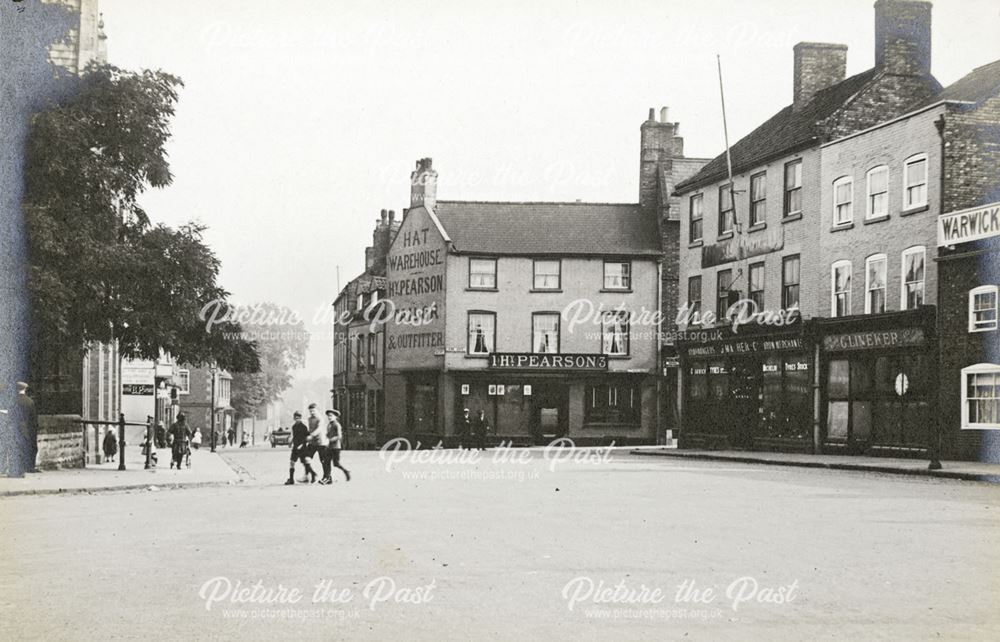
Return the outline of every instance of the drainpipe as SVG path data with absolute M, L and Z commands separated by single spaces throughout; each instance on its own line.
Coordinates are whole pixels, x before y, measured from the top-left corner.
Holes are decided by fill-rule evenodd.
M 942 468 L 940 457 L 943 437 L 941 427 L 942 419 L 939 412 L 940 389 L 936 384 L 934 388 L 936 393 L 931 400 L 935 434 L 929 456 L 930 460 L 928 470 L 938 470 Z M 939 183 L 939 216 L 945 213 L 945 173 L 944 169 L 946 149 L 945 142 L 945 130 L 946 122 L 944 113 L 934 122 L 940 140 Z M 936 353 L 939 361 L 938 366 L 935 370 L 935 378 L 940 377 L 940 338 L 937 332 L 934 340 L 937 347 Z M 940 301 L 935 297 L 935 326 L 939 331 L 941 327 L 940 318 Z M 940 283 L 940 264 L 939 266 L 938 282 Z
M 666 430 L 663 421 L 662 411 L 663 399 L 662 389 L 665 372 L 663 365 L 663 331 L 664 325 L 663 312 L 663 262 L 662 258 L 656 262 L 658 268 L 657 291 L 657 308 L 661 313 L 658 317 L 657 329 L 656 369 L 656 390 L 655 417 L 656 431 L 655 440 L 659 445 L 661 430 L 664 437 L 662 445 L 666 444 L 665 438 Z

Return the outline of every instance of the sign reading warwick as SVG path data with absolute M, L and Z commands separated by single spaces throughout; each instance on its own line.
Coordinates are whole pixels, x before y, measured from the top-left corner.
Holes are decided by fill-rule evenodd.
M 993 203 L 989 205 L 940 215 L 938 219 L 938 247 L 947 246 L 986 238 L 1000 235 L 1000 203 Z
M 546 354 L 524 353 L 491 353 L 489 357 L 488 367 L 492 369 L 533 370 L 544 370 L 603 371 L 608 369 L 608 359 L 606 355 L 588 354 Z

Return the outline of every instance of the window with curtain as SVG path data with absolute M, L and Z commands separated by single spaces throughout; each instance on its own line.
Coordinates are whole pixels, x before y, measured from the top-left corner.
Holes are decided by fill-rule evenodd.
M 496 289 L 496 279 L 497 263 L 496 259 L 480 259 L 470 258 L 469 265 L 469 287 L 473 289 Z
M 831 272 L 831 316 L 836 317 L 847 316 L 851 314 L 851 292 L 852 266 L 849 261 L 840 261 L 833 264 Z
M 702 277 L 700 276 L 693 276 L 688 278 L 688 293 L 687 300 L 689 310 L 693 313 L 700 313 L 702 305 Z
M 631 288 L 631 266 L 630 262 L 624 261 L 605 261 L 604 266 L 604 289 L 608 289 L 627 290 Z
M 561 262 L 557 258 L 556 260 L 534 260 L 534 267 L 533 289 L 540 290 L 558 290 L 560 287 L 560 280 Z
M 689 243 L 701 241 L 703 237 L 703 196 L 701 193 L 691 196 L 689 203 Z
M 468 317 L 468 342 L 467 353 L 473 355 L 487 355 L 494 351 L 495 335 L 495 321 L 496 317 L 494 313 L 480 312 L 469 312 Z
M 733 207 L 732 188 L 732 184 L 728 184 L 719 187 L 718 194 L 718 235 L 721 236 L 731 233 L 733 229 L 734 211 Z
M 757 311 L 764 311 L 764 305 L 765 269 L 765 264 L 762 262 L 749 265 L 748 282 L 749 299 L 755 303 Z
M 799 255 L 792 255 L 783 258 L 782 267 L 782 308 L 787 310 L 793 307 L 798 307 L 799 303 L 800 258 Z
M 925 262 L 926 252 L 923 246 L 906 249 L 902 255 L 902 281 L 901 310 L 914 309 L 924 303 L 925 277 Z
M 833 187 L 834 203 L 833 222 L 834 226 L 846 225 L 852 222 L 853 218 L 853 180 L 849 177 L 843 177 L 834 182 Z
M 789 216 L 801 213 L 802 209 L 802 160 L 796 160 L 785 164 L 784 171 L 784 216 Z
M 532 318 L 533 335 L 532 346 L 533 353 L 559 353 L 559 331 L 560 315 L 557 313 L 535 313 Z
M 726 312 L 729 307 L 729 289 L 732 283 L 732 270 L 722 270 L 717 273 L 717 296 L 716 319 L 720 321 L 726 318 Z
M 876 255 L 866 259 L 866 290 L 865 313 L 875 314 L 884 312 L 886 308 L 886 255 Z
M 602 324 L 602 352 L 607 355 L 616 356 L 624 356 L 629 354 L 629 326 L 628 313 L 624 311 L 614 311 L 605 314 Z
M 996 330 L 998 326 L 998 287 L 994 285 L 987 285 L 972 289 L 969 294 L 969 332 L 978 332 Z
M 904 209 L 919 207 L 927 204 L 927 170 L 928 164 L 926 155 L 918 155 L 904 162 Z
M 762 172 L 751 176 L 750 183 L 750 218 L 749 222 L 750 226 L 760 225 L 766 222 L 766 173 Z
M 993 364 L 979 364 L 962 369 L 962 393 L 963 399 L 962 428 L 980 428 L 991 429 L 1000 428 L 1000 366 Z

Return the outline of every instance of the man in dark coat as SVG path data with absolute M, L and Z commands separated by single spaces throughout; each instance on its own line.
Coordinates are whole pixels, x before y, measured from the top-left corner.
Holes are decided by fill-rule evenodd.
M 191 437 L 191 433 L 186 423 L 186 416 L 182 413 L 178 413 L 177 420 L 171 427 L 169 433 L 172 443 L 172 454 L 171 469 L 176 465 L 178 471 L 185 457 L 189 455 L 189 441 Z M 188 460 L 188 467 L 190 467 L 190 460 Z
M 462 417 L 459 420 L 458 424 L 459 448 L 470 448 L 471 431 L 472 427 L 470 416 L 470 412 L 468 408 L 464 408 Z
M 485 417 L 485 410 L 479 410 L 476 417 L 472 422 L 472 442 L 474 447 L 480 450 L 486 450 L 486 439 L 489 429 L 489 425 L 488 421 Z
M 17 386 L 18 391 L 17 398 L 17 403 L 21 432 L 26 444 L 25 456 L 27 460 L 25 468 L 27 472 L 36 473 L 36 464 L 38 449 L 38 430 L 37 417 L 34 402 L 27 394 L 28 383 L 18 381 Z
M 310 464 L 310 453 L 308 448 L 307 439 L 309 432 L 309 428 L 302 421 L 302 416 L 300 412 L 296 411 L 293 415 L 294 422 L 292 426 L 292 441 L 289 468 L 289 475 L 285 485 L 293 485 L 295 482 L 294 478 L 295 466 L 296 461 L 301 461 L 303 464 L 308 477 L 302 481 L 315 482 L 317 477 Z

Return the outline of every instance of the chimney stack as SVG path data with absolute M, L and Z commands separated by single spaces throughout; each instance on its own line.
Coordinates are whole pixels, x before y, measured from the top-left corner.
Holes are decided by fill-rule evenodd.
M 929 75 L 931 66 L 931 3 L 922 1 L 908 0 L 878 0 L 875 4 L 875 66 L 887 73 L 901 75 Z
M 432 167 L 432 158 L 424 158 L 416 161 L 416 168 L 411 174 L 411 208 L 422 206 L 432 210 L 436 203 L 437 172 Z
M 794 46 L 793 95 L 793 110 L 797 111 L 807 104 L 816 93 L 844 80 L 846 76 L 846 68 L 847 46 L 840 44 L 801 42 Z
M 640 184 L 639 203 L 641 208 L 648 211 L 654 211 L 665 204 L 666 195 L 660 192 L 666 187 L 661 184 L 661 174 L 672 172 L 672 159 L 683 158 L 683 139 L 677 134 L 678 124 L 667 122 L 669 108 L 665 106 L 660 109 L 660 120 L 656 121 L 656 109 L 650 108 L 649 119 L 641 124 L 640 131 Z

